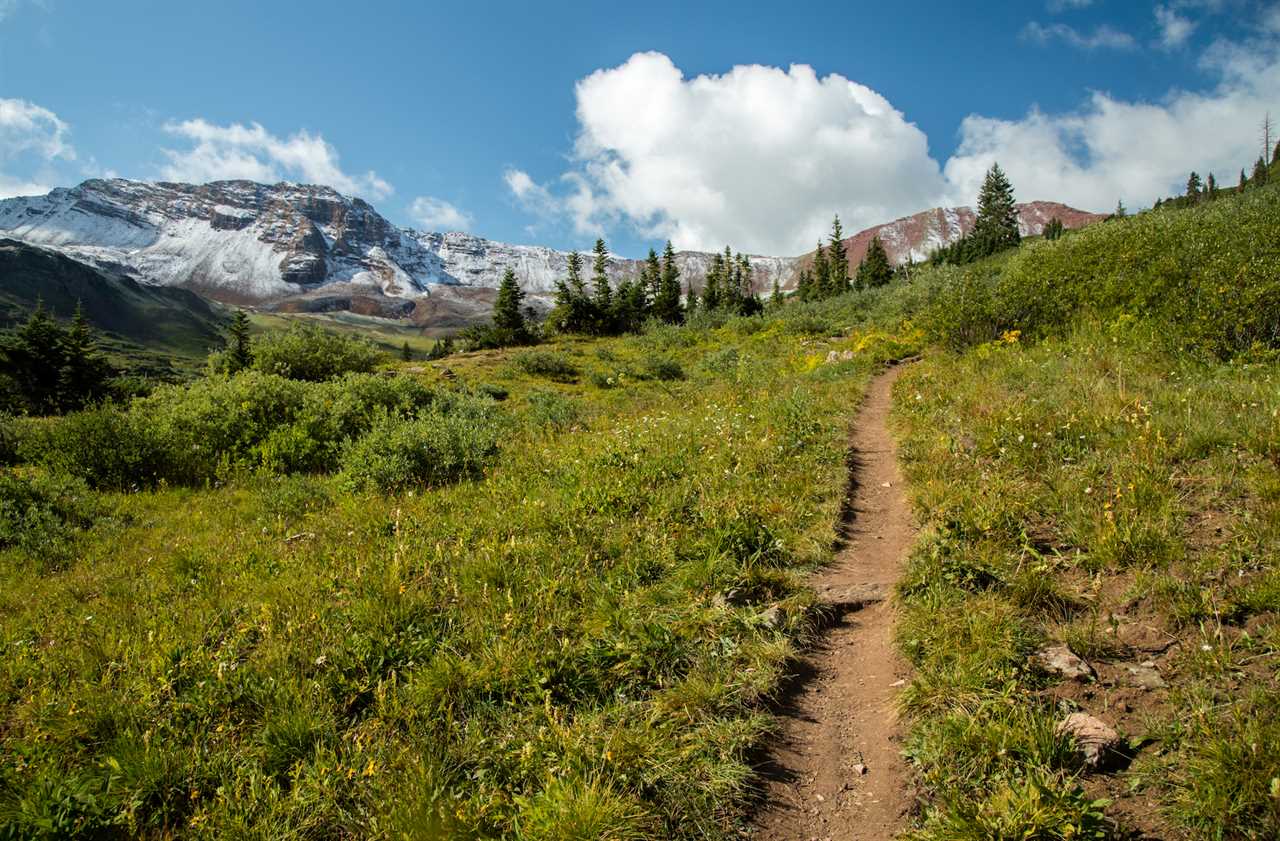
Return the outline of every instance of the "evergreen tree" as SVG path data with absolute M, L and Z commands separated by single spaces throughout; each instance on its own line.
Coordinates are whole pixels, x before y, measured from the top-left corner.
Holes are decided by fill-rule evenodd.
M 1211 171 L 1207 176 L 1206 187 L 1206 195 L 1209 200 L 1215 200 L 1218 196 L 1218 186 L 1214 175 Z
M 797 300 L 803 301 L 807 301 L 812 299 L 813 292 L 812 287 L 812 275 L 809 268 L 802 269 L 797 280 L 796 293 Z
M 1254 168 L 1250 182 L 1258 186 L 1262 186 L 1266 184 L 1268 179 L 1268 168 L 1264 159 L 1260 156 L 1256 162 Z
M 697 311 L 699 303 L 699 299 L 692 286 L 692 278 L 686 282 L 685 306 L 685 315 L 686 319 Z
M 1239 181 L 1236 190 L 1237 193 L 1243 193 L 1247 186 L 1248 181 L 1244 169 L 1241 169 L 1239 177 Z
M 859 289 L 880 287 L 888 284 L 893 276 L 893 269 L 881 240 L 878 235 L 873 237 L 858 271 L 857 284 Z
M 607 263 L 608 253 L 603 239 L 598 237 L 594 249 L 593 270 L 592 279 L 597 320 L 596 333 L 607 334 L 612 332 L 612 326 L 609 322 L 613 309 L 613 292 L 607 274 Z
M 58 377 L 58 408 L 64 412 L 77 410 L 103 397 L 106 393 L 108 380 L 117 374 L 116 370 L 99 352 L 91 329 L 78 301 L 71 326 L 64 334 L 62 344 L 62 363 Z
M 726 267 L 724 261 L 723 255 L 717 253 L 714 257 L 705 278 L 701 301 L 701 308 L 706 311 L 714 311 L 720 308 L 723 302 L 721 288 Z
M 521 343 L 527 340 L 527 329 L 522 308 L 525 293 L 520 288 L 513 269 L 509 268 L 504 272 L 495 303 L 493 320 L 494 326 L 502 335 L 498 341 L 504 343 Z
M 809 286 L 809 296 L 804 300 L 817 300 L 826 296 L 828 287 L 829 266 L 826 253 L 821 242 L 819 242 L 815 253 L 811 279 Z
M 60 376 L 64 360 L 66 333 L 46 311 L 42 301 L 38 301 L 35 310 L 24 324 L 5 339 L 0 348 L 0 358 L 3 362 L 3 370 L 9 375 L 26 405 L 26 410 L 33 414 L 43 415 L 58 412 Z
M 770 308 L 776 309 L 782 306 L 784 302 L 778 279 L 775 275 L 772 285 L 772 291 L 769 300 Z
M 1185 196 L 1188 204 L 1194 204 L 1199 202 L 1202 189 L 1200 176 L 1194 170 L 1190 175 L 1187 183 Z
M 1017 209 L 1012 186 L 998 164 L 994 163 L 986 175 L 978 199 L 978 212 L 973 232 L 975 244 L 984 255 L 1019 245 L 1020 237 Z
M 847 253 L 843 241 L 843 230 L 838 214 L 833 219 L 828 258 L 828 277 L 826 285 L 827 294 L 835 295 L 849 290 L 849 270 Z
M 248 369 L 253 362 L 251 340 L 249 335 L 250 323 L 246 313 L 242 310 L 237 310 L 228 329 L 228 338 L 226 356 L 226 367 L 227 373 L 232 374 Z
M 582 277 L 582 256 L 575 251 L 568 254 L 567 277 L 557 283 L 557 290 L 553 312 L 553 323 L 559 331 L 570 333 L 590 333 L 595 327 L 595 307 L 586 290 L 585 283 Z
M 673 324 L 680 323 L 683 319 L 680 299 L 681 291 L 679 280 L 680 271 L 676 265 L 674 252 L 671 242 L 668 241 L 664 250 L 658 292 L 655 298 L 653 307 L 655 316 L 666 323 Z
M 656 302 L 661 292 L 661 267 L 657 253 L 651 247 L 642 275 L 644 282 L 643 290 L 645 298 L 646 309 L 653 306 Z
M 1117 206 L 1114 214 L 1115 218 L 1125 218 L 1128 214 L 1122 200 L 1118 200 Z
M 409 342 L 406 339 L 403 343 L 400 356 L 402 361 L 407 362 L 412 361 L 413 355 Z
M 1064 226 L 1060 218 L 1055 216 L 1050 219 L 1043 229 L 1043 235 L 1046 240 L 1053 241 L 1059 239 L 1062 235 L 1064 230 Z

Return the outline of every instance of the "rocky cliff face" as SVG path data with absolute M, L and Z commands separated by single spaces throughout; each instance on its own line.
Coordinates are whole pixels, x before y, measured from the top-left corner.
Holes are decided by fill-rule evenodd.
M 463 323 L 485 317 L 504 271 L 512 269 L 535 305 L 548 306 L 558 280 L 566 274 L 568 253 L 543 247 L 505 244 L 463 233 L 426 233 L 393 225 L 368 204 L 321 186 L 226 181 L 200 185 L 93 179 L 43 196 L 0 200 L 0 235 L 59 250 L 75 258 L 149 284 L 189 289 L 216 300 L 296 311 L 344 310 L 434 324 Z M 872 236 L 879 233 L 892 261 L 923 260 L 937 246 L 954 241 L 973 227 L 972 209 L 935 209 L 861 232 L 847 241 L 851 264 L 859 263 Z M 1037 202 L 1018 206 L 1025 234 L 1038 233 L 1055 214 L 1070 228 L 1103 218 L 1056 204 Z M 783 289 L 792 288 L 797 267 L 810 258 L 751 256 L 756 290 L 767 294 L 776 280 Z M 676 256 L 684 281 L 698 289 L 714 254 L 683 251 Z M 608 271 L 615 280 L 638 273 L 641 261 L 612 257 Z

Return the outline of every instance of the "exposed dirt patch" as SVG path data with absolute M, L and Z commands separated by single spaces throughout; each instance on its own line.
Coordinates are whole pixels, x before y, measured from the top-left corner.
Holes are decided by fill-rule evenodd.
M 799 664 L 797 677 L 781 713 L 782 732 L 762 770 L 766 780 L 765 799 L 750 831 L 753 838 L 788 840 L 892 839 L 903 826 L 912 801 L 907 785 L 895 701 L 908 671 L 893 645 L 894 606 L 890 597 L 916 533 L 898 469 L 895 444 L 887 428 L 892 385 L 901 369 L 892 369 L 873 380 L 853 428 L 850 491 L 842 535 L 843 545 L 833 565 L 821 574 L 814 585 L 832 621 L 819 645 Z

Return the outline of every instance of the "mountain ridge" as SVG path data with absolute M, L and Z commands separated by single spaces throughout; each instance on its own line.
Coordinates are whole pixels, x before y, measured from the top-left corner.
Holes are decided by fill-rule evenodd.
M 461 232 L 424 232 L 391 223 L 367 202 L 319 185 L 222 180 L 201 185 L 116 179 L 93 179 L 40 196 L 0 200 L 0 235 L 55 250 L 100 269 L 147 284 L 183 288 L 219 302 L 293 312 L 347 311 L 438 326 L 468 324 L 486 318 L 503 272 L 513 270 L 535 308 L 548 309 L 558 281 L 566 275 L 569 252 L 536 245 L 512 245 Z M 873 234 L 880 234 L 892 262 L 923 259 L 931 249 L 955 240 L 973 226 L 970 208 L 937 208 L 858 232 L 846 241 L 851 264 L 856 266 Z M 776 284 L 784 290 L 794 287 L 797 271 L 811 256 L 783 257 L 751 255 L 754 290 L 765 294 Z M 1104 218 L 1046 201 L 1019 205 L 1025 233 L 1039 233 L 1053 209 L 1072 228 Z M 715 255 L 709 252 L 683 251 L 675 255 L 684 282 L 697 291 Z M 607 271 L 614 281 L 637 274 L 644 261 L 610 255 Z

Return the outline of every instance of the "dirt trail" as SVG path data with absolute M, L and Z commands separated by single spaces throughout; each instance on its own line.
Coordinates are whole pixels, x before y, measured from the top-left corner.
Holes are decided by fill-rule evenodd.
M 911 512 L 902 490 L 895 444 L 887 428 L 892 386 L 901 369 L 894 367 L 873 380 L 853 428 L 850 494 L 843 523 L 843 545 L 833 565 L 821 573 L 815 584 L 820 599 L 832 605 L 833 620 L 817 647 L 799 664 L 797 678 L 781 712 L 782 733 L 762 771 L 766 781 L 763 804 L 755 819 L 751 836 L 762 841 L 876 841 L 893 838 L 904 825 L 911 800 L 907 787 L 894 699 L 907 672 L 893 645 L 892 587 L 899 577 L 915 532 Z

